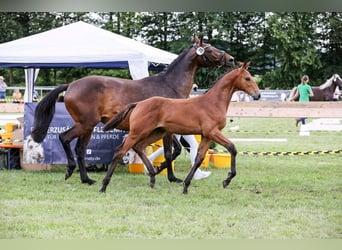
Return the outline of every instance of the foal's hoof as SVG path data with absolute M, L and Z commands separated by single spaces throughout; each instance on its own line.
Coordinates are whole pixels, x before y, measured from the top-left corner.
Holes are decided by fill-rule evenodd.
M 96 181 L 91 179 L 87 179 L 87 180 L 82 181 L 82 183 L 90 185 L 92 185 L 96 183 Z
M 106 193 L 106 188 L 102 187 L 99 191 L 99 193 Z

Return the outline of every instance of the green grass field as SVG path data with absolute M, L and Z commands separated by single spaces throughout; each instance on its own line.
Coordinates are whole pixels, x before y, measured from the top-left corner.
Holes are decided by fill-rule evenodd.
M 149 188 L 147 175 L 129 173 L 126 166 L 119 166 L 114 174 L 106 194 L 98 194 L 105 173 L 90 173 L 90 176 L 98 181 L 94 186 L 82 185 L 77 171 L 69 180 L 64 181 L 64 166 L 53 166 L 51 171 L 40 172 L 17 170 L 0 170 L 0 239 L 15 239 L 325 239 L 342 239 L 342 154 L 305 155 L 301 156 L 256 156 L 239 154 L 237 158 L 237 175 L 227 189 L 222 188 L 222 180 L 226 177 L 228 170 L 209 167 L 212 174 L 209 178 L 198 181 L 192 180 L 187 196 L 182 194 L 182 185 L 167 182 L 166 176 L 157 176 L 155 189 Z M 294 119 L 256 118 L 237 118 L 223 131 L 231 138 L 286 138 L 288 142 L 235 142 L 238 151 L 274 152 L 328 150 L 341 150 L 342 132 L 314 132 L 308 137 L 299 136 L 298 129 L 294 123 Z M 190 167 L 188 153 L 182 153 L 175 163 L 176 175 L 181 178 L 185 177 Z M 228 127 L 239 126 L 241 132 L 229 132 Z

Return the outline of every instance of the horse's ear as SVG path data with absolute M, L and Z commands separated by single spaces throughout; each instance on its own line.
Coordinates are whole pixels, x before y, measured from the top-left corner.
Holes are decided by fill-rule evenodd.
M 242 68 L 243 66 L 243 69 L 247 70 L 250 64 L 250 62 L 244 62 Z
M 201 36 L 200 39 L 200 47 L 203 47 L 203 36 Z
M 198 37 L 198 36 L 194 34 L 194 40 L 196 44 L 200 44 L 201 42 L 201 41 Z

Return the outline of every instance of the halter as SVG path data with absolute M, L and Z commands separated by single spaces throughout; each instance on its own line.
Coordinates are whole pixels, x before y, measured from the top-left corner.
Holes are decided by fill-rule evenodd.
M 199 46 L 195 43 L 193 46 L 196 50 L 196 54 L 200 56 L 201 56 L 204 61 L 208 61 L 217 65 L 215 66 L 219 68 L 223 66 L 220 63 L 223 59 L 226 53 L 224 52 L 226 51 L 221 50 L 221 55 L 217 63 L 216 61 L 211 59 L 207 54 L 206 56 L 206 48 L 211 47 L 210 43 L 209 45 L 208 43 L 205 47 L 201 47 Z

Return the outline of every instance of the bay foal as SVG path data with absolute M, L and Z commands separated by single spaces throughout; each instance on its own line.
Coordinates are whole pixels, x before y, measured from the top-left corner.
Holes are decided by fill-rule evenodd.
M 185 180 L 183 192 L 185 195 L 195 172 L 202 162 L 212 140 L 225 147 L 231 153 L 231 168 L 227 178 L 222 182 L 225 189 L 236 175 L 236 157 L 237 151 L 234 145 L 221 131 L 226 124 L 228 106 L 232 96 L 235 91 L 244 91 L 255 99 L 260 99 L 260 90 L 250 74 L 247 70 L 249 63 L 244 63 L 241 67 L 223 75 L 213 86 L 208 92 L 200 96 L 188 99 L 173 99 L 161 97 L 153 97 L 140 102 L 127 105 L 124 109 L 107 122 L 103 128 L 104 132 L 116 127 L 122 122 L 126 122 L 129 118 L 130 129 L 128 134 L 124 141 L 116 150 L 114 154 L 112 163 L 104 179 L 100 192 L 105 192 L 117 165 L 127 151 L 132 148 L 138 153 L 142 160 L 149 170 L 150 174 L 150 186 L 153 187 L 155 183 L 155 173 L 152 165 L 143 152 L 144 148 L 149 144 L 163 137 L 166 133 L 185 134 L 201 134 L 202 136 L 195 162 Z

